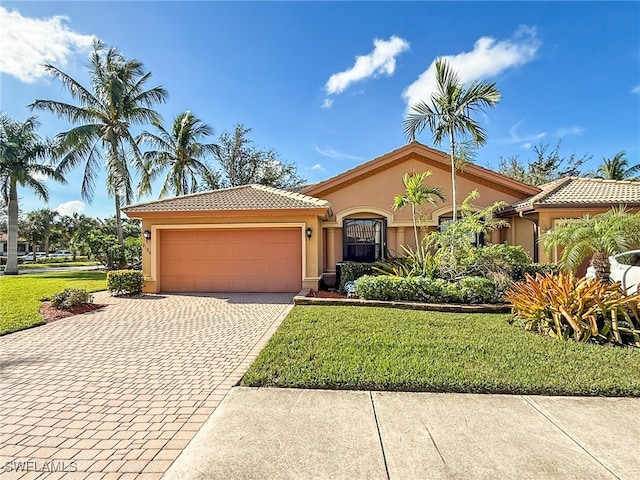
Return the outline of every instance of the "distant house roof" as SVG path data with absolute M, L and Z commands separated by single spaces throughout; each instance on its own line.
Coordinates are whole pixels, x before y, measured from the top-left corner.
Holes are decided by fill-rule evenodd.
M 633 207 L 640 206 L 640 182 L 608 180 L 572 177 L 566 177 L 541 186 L 541 192 L 524 200 L 515 203 L 503 210 L 505 212 L 511 210 L 519 211 L 534 210 L 538 208 L 561 207 L 567 207 L 572 208 L 584 206 L 610 206 L 625 205 Z
M 276 210 L 294 210 L 329 209 L 329 203 L 324 200 L 294 192 L 254 184 L 246 185 L 181 196 L 164 199 L 127 206 L 122 209 L 127 214 L 158 212 L 168 212 L 235 211 Z

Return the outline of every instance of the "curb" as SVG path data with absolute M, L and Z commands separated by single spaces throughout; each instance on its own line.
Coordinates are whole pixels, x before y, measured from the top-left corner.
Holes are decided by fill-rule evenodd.
M 294 305 L 313 305 L 336 306 L 361 306 L 390 308 L 459 313 L 511 313 L 511 305 L 507 304 L 483 304 L 473 305 L 451 304 L 440 304 L 402 301 L 392 301 L 370 300 L 351 298 L 329 298 L 307 297 L 310 289 L 303 289 L 294 298 Z

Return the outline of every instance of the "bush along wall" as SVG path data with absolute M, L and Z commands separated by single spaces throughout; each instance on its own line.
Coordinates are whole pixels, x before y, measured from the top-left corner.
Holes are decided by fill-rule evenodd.
M 142 272 L 138 270 L 116 270 L 107 273 L 107 287 L 112 295 L 134 295 L 141 294 L 142 292 L 144 280 L 144 276 Z
M 409 277 L 364 275 L 357 280 L 355 286 L 355 294 L 360 298 L 372 300 L 411 301 L 430 303 L 459 303 L 470 304 L 503 303 L 501 298 L 503 294 L 502 290 L 492 279 L 481 277 L 466 277 L 456 282 L 450 282 L 443 279 L 434 279 L 423 277 Z
M 374 273 L 374 269 L 375 263 L 347 262 L 343 262 L 340 266 L 340 282 L 338 287 L 341 292 L 345 292 L 344 287 L 347 282 L 354 281 L 365 275 L 370 275 Z

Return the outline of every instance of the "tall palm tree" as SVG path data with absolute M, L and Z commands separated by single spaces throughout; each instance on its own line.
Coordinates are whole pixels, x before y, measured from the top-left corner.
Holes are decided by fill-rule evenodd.
M 432 95 L 429 103 L 421 101 L 412 107 L 413 113 L 408 114 L 403 123 L 403 129 L 407 138 L 411 141 L 428 126 L 432 132 L 434 143 L 439 146 L 448 136 L 450 145 L 450 156 L 453 212 L 452 221 L 456 221 L 457 217 L 456 159 L 458 158 L 457 149 L 461 143 L 456 137 L 469 138 L 478 146 L 485 144 L 487 139 L 485 131 L 480 124 L 471 117 L 472 114 L 482 110 L 486 107 L 494 107 L 499 101 L 502 96 L 495 83 L 474 81 L 466 89 L 458 75 L 449 65 L 445 59 L 440 58 L 435 61 L 437 89 Z
M 613 208 L 607 212 L 589 217 L 588 215 L 580 219 L 567 221 L 543 235 L 542 240 L 544 248 L 548 251 L 552 248 L 557 247 L 563 248 L 560 263 L 567 269 L 575 271 L 585 258 L 592 256 L 591 265 L 594 269 L 597 277 L 604 282 L 609 282 L 610 270 L 609 256 L 640 246 L 640 213 L 630 214 L 626 212 L 624 208 Z
M 155 150 L 144 152 L 145 169 L 148 173 L 143 182 L 148 182 L 143 186 L 150 191 L 151 181 L 168 169 L 159 197 L 171 194 L 177 196 L 197 192 L 202 185 L 208 189 L 214 189 L 218 187 L 218 178 L 207 162 L 207 157 L 219 154 L 219 146 L 212 143 L 203 143 L 204 139 L 213 134 L 213 129 L 189 111 L 185 111 L 175 117 L 170 131 L 166 130 L 160 122 L 153 122 L 159 134 L 154 134 L 147 131 L 142 132 L 138 138 L 139 142 L 149 143 Z
M 24 122 L 14 121 L 3 113 L 0 117 L 0 189 L 3 197 L 8 206 L 8 233 L 7 262 L 3 273 L 9 275 L 18 274 L 17 260 L 18 220 L 19 216 L 18 201 L 18 186 L 30 188 L 36 195 L 44 200 L 48 200 L 48 191 L 43 179 L 49 177 L 64 184 L 64 178 L 59 171 L 43 161 L 49 150 L 47 142 L 39 137 L 36 132 L 39 125 L 35 117 L 30 117 Z
M 416 250 L 419 246 L 419 242 L 416 215 L 416 208 L 426 203 L 437 205 L 434 196 L 445 202 L 445 198 L 440 188 L 427 185 L 424 185 L 425 180 L 433 173 L 430 171 L 419 173 L 414 173 L 412 176 L 407 173 L 403 174 L 403 183 L 405 187 L 405 193 L 394 196 L 394 210 L 399 210 L 409 205 L 411 206 L 412 218 L 414 231 Z
M 612 158 L 603 157 L 603 163 L 599 165 L 596 172 L 589 172 L 587 176 L 609 180 L 628 180 L 635 181 L 640 179 L 640 164 L 629 167 L 627 157 L 626 159 L 626 152 L 620 151 Z
M 84 172 L 81 190 L 82 197 L 90 202 L 93 198 L 95 181 L 105 154 L 108 192 L 114 197 L 118 243 L 123 244 L 122 226 L 120 209 L 122 202 L 131 203 L 133 199 L 132 174 L 128 163 L 132 162 L 137 175 L 143 175 L 144 167 L 140 152 L 130 128 L 135 125 L 143 125 L 160 120 L 159 113 L 152 107 L 167 100 L 167 91 L 161 87 L 146 88 L 152 73 L 144 71 L 142 63 L 134 59 L 127 59 L 114 48 L 108 48 L 101 42 L 95 41 L 89 64 L 91 86 L 87 89 L 76 80 L 53 65 L 45 65 L 46 71 L 63 84 L 78 105 L 52 100 L 36 100 L 30 108 L 48 111 L 66 119 L 75 125 L 72 129 L 57 136 L 59 143 L 60 168 L 65 172 L 84 162 Z M 124 155 L 127 146 L 133 153 L 129 156 Z
M 44 252 L 48 257 L 49 249 L 49 242 L 55 220 L 58 215 L 56 211 L 45 208 L 32 211 L 27 214 L 27 220 L 35 226 L 34 230 L 38 231 L 44 246 Z

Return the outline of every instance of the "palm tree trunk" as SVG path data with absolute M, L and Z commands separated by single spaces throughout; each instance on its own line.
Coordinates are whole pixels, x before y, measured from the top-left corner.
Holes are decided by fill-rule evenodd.
M 118 244 L 122 246 L 124 244 L 121 211 L 120 209 L 121 205 L 120 194 L 116 192 L 114 196 L 115 202 L 116 228 L 117 238 Z
M 415 205 L 411 203 L 412 211 L 412 216 L 414 232 L 415 240 L 415 246 L 417 252 L 419 248 L 419 242 L 417 226 L 415 212 Z
M 593 254 L 591 261 L 591 265 L 594 269 L 597 278 L 606 284 L 610 283 L 610 264 L 609 259 L 607 253 L 603 252 L 597 252 Z
M 8 206 L 8 229 L 7 262 L 5 266 L 4 273 L 6 275 L 18 275 L 17 256 L 18 226 L 18 209 L 17 186 L 16 181 L 12 179 L 10 182 L 10 188 Z
M 450 129 L 450 149 L 451 171 L 452 193 L 452 201 L 453 205 L 452 212 L 452 222 L 457 221 L 457 198 L 456 177 L 455 154 L 455 149 L 454 134 L 453 129 Z

